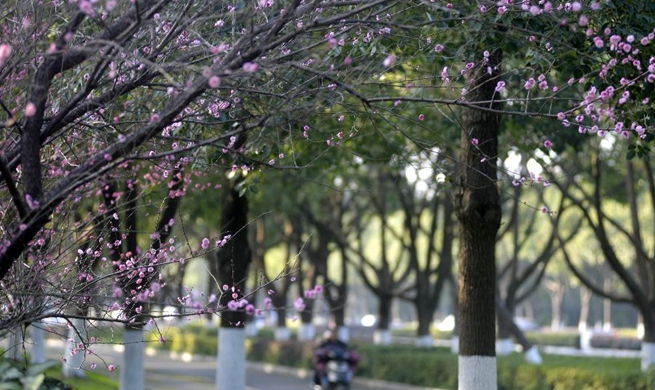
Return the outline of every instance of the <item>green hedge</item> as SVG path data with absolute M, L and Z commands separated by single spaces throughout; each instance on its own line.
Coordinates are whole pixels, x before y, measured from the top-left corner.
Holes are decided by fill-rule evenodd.
M 498 368 L 499 390 L 647 390 L 655 388 L 655 375 L 641 373 L 638 359 L 584 358 L 546 355 L 544 364 L 538 366 L 526 364 L 520 354 L 498 358 Z M 448 348 L 437 348 L 429 349 L 406 346 L 383 347 L 366 344 L 353 347 L 361 354 L 358 376 L 397 382 L 426 387 L 436 387 L 444 389 L 457 389 L 457 356 L 451 354 Z M 307 368 L 311 367 L 311 359 L 313 347 L 311 343 L 278 342 L 266 340 L 255 340 L 250 342 L 248 354 L 249 360 L 288 365 Z
M 217 355 L 217 329 L 198 326 L 187 326 L 183 328 L 173 327 L 161 330 L 161 334 L 156 331 L 148 332 L 147 335 L 148 346 L 156 349 L 165 350 L 169 350 L 173 352 L 194 354 L 201 355 Z M 159 339 L 162 334 L 166 341 L 163 344 Z
M 286 341 L 282 342 L 278 342 L 265 339 L 249 339 L 246 343 L 246 347 L 247 359 L 252 361 L 269 363 L 302 368 L 311 369 L 313 365 L 312 361 L 314 349 L 314 343 L 310 342 Z
M 578 332 L 526 332 L 525 335 L 533 344 L 540 345 L 547 345 L 571 347 L 579 348 L 580 344 L 580 336 Z
M 457 385 L 457 356 L 450 353 L 448 348 L 436 348 L 430 349 L 407 346 L 378 346 L 365 344 L 355 347 L 361 356 L 358 372 L 359 376 L 427 387 L 438 387 L 446 389 L 455 389 Z

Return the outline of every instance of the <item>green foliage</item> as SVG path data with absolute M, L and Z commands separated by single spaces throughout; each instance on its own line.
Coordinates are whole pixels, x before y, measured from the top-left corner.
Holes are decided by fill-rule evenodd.
M 427 349 L 406 346 L 402 347 L 394 346 L 383 347 L 371 345 L 363 345 L 356 348 L 361 357 L 358 374 L 365 377 L 386 380 L 420 386 L 454 389 L 457 383 L 457 356 L 450 353 L 448 349 L 444 348 Z
M 532 365 L 525 363 L 521 354 L 498 358 L 498 384 L 500 390 L 557 390 L 584 389 L 617 390 L 632 389 L 641 390 L 651 389 L 655 381 L 655 375 L 651 373 L 644 374 L 640 371 L 638 359 L 592 358 L 569 357 L 546 355 L 544 365 Z M 445 348 L 426 349 L 409 346 L 379 346 L 365 344 L 354 346 L 361 357 L 357 376 L 427 387 L 450 389 L 457 389 L 457 357 Z M 249 360 L 307 368 L 311 367 L 311 355 L 314 347 L 313 343 L 279 342 L 260 339 L 248 341 L 247 347 Z
M 311 369 L 313 366 L 312 361 L 315 343 L 309 342 L 304 342 L 288 341 L 280 342 L 261 339 L 248 340 L 247 347 L 247 359 L 249 360 L 295 367 Z
M 580 347 L 580 336 L 578 332 L 526 332 L 526 336 L 534 345 L 548 345 L 570 347 Z
M 54 382 L 62 383 L 64 381 L 71 386 L 67 387 L 63 387 L 60 389 L 89 390 L 116 390 L 120 387 L 117 381 L 102 374 L 90 371 L 86 371 L 87 378 L 69 378 L 63 379 L 61 376 L 61 365 L 57 365 L 51 368 L 46 371 L 46 378 L 45 383 Z M 55 387 L 48 387 L 47 389 L 55 390 L 61 388 Z
M 49 361 L 45 363 L 23 367 L 19 363 L 5 359 L 0 362 L 0 390 L 69 390 L 71 387 L 56 379 L 46 377 L 45 371 L 58 364 L 56 361 Z

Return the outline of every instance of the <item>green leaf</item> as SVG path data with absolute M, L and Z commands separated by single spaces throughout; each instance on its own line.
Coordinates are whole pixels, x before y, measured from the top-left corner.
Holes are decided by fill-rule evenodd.
M 45 379 L 45 375 L 43 374 L 38 374 L 40 375 L 26 377 L 22 380 L 21 381 L 23 384 L 23 389 L 26 390 L 38 390 L 41 385 Z
M 635 159 L 634 158 L 636 154 L 635 150 L 633 149 L 631 150 L 629 150 L 626 157 L 627 157 L 628 161 L 629 160 Z
M 0 390 L 22 390 L 22 386 L 20 384 L 12 382 L 7 382 L 5 383 L 0 383 Z
M 44 363 L 38 364 L 33 365 L 29 367 L 28 368 L 26 372 L 26 376 L 34 376 L 44 372 L 50 368 L 55 366 L 59 363 L 56 361 L 52 360 Z

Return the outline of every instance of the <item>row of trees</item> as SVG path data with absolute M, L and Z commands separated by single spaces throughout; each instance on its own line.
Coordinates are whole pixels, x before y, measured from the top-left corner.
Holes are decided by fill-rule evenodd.
M 459 230 L 460 389 L 495 389 L 495 371 L 496 242 L 502 218 L 497 180 L 514 176 L 498 170 L 502 118 L 508 143 L 531 153 L 539 146 L 546 154 L 556 145 L 549 169 L 558 169 L 557 158 L 567 144 L 579 145 L 579 133 L 611 134 L 609 151 L 624 137 L 631 138 L 628 156 L 647 156 L 652 135 L 650 96 L 655 75 L 652 53 L 653 6 L 639 2 L 610 3 L 492 2 L 352 1 L 227 2 L 138 0 L 131 2 L 81 0 L 67 5 L 53 4 L 35 9 L 22 2 L 10 1 L 1 15 L 0 72 L 2 104 L 2 197 L 0 267 L 4 330 L 55 314 L 69 320 L 89 318 L 88 303 L 98 304 L 97 314 L 120 310 L 131 350 L 124 363 L 136 377 L 122 377 L 122 389 L 142 388 L 142 327 L 152 319 L 147 306 L 167 286 L 160 273 L 170 263 L 182 268 L 187 259 L 217 250 L 214 264 L 222 319 L 220 366 L 234 363 L 243 351 L 243 327 L 249 309 L 244 284 L 252 253 L 247 242 L 249 198 L 259 172 L 274 167 L 283 172 L 327 173 L 347 184 L 361 160 L 389 161 L 379 180 L 355 189 L 357 195 L 380 186 L 380 192 L 402 191 L 399 161 L 425 160 L 453 166 L 437 168 L 452 185 L 450 202 L 438 191 L 420 201 L 404 194 L 395 200 L 404 215 L 402 233 L 387 224 L 389 202 L 374 200 L 385 240 L 397 235 L 408 260 L 398 271 L 417 270 L 412 289 L 400 278 L 386 285 L 424 310 L 432 309 L 447 280 L 447 266 L 427 261 L 437 254 L 448 264 L 447 242 L 455 233 L 435 216 L 456 215 Z M 328 298 L 338 308 L 347 290 L 345 264 L 351 257 L 371 284 L 385 262 L 373 263 L 362 248 L 350 245 L 352 234 L 365 234 L 360 196 L 354 196 L 355 214 L 346 213 L 343 205 L 354 201 L 343 192 L 339 201 L 319 213 L 313 201 L 301 208 L 314 217 L 336 213 L 352 230 L 343 231 L 317 217 L 308 221 L 329 238 L 317 242 L 315 275 L 324 275 Z M 645 350 L 651 350 L 655 336 L 652 304 L 645 281 L 627 277 L 628 269 L 612 251 L 604 225 L 620 226 L 604 218 L 599 189 L 586 195 L 581 183 L 566 198 L 583 212 L 612 268 L 626 281 L 631 300 L 640 308 L 646 325 Z M 187 237 L 178 199 L 197 189 L 211 193 L 219 182 L 202 175 L 227 172 L 233 178 L 222 186 L 221 221 L 205 215 L 214 233 L 194 243 Z M 243 365 L 219 370 L 218 386 L 242 388 Z M 328 270 L 325 246 L 336 245 L 341 253 L 343 276 L 333 281 Z M 417 229 L 442 236 L 443 245 L 427 245 L 425 258 L 419 251 Z M 216 310 L 207 302 L 188 302 L 201 311 Z M 626 237 L 639 244 L 634 222 Z M 447 127 L 460 133 L 460 143 L 447 135 Z M 649 264 L 648 251 L 638 253 L 644 264 Z M 567 240 L 566 234 L 555 234 L 554 241 Z M 71 350 L 85 350 L 82 341 Z M 171 237 L 173 226 L 182 232 Z

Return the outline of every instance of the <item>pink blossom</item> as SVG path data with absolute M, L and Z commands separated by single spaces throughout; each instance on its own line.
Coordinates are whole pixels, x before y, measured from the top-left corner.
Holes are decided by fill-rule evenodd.
M 95 12 L 92 5 L 90 1 L 86 0 L 81 0 L 78 5 L 79 6 L 79 10 L 85 14 L 91 17 L 95 17 Z
M 442 44 L 436 44 L 434 48 L 434 51 L 437 53 L 441 53 L 443 51 L 444 47 Z
M 475 146 L 477 146 L 479 144 L 479 140 L 476 138 L 472 138 L 471 140 L 471 144 Z
M 108 369 L 111 373 L 112 372 L 116 370 L 116 366 L 112 364 L 111 363 L 108 367 Z
M 203 238 L 201 244 L 202 249 L 208 249 L 210 244 L 210 240 L 207 238 Z
M 258 64 L 257 64 L 253 62 L 247 62 L 243 64 L 243 71 L 245 71 L 247 73 L 251 73 L 255 72 L 258 68 Z
M 239 305 L 237 301 L 236 300 L 232 300 L 228 302 L 228 309 L 232 311 L 236 311 L 237 310 Z
M 498 81 L 497 86 L 496 84 L 495 91 L 498 92 L 499 92 L 503 90 L 506 84 L 504 81 Z
M 28 102 L 25 109 L 25 114 L 27 117 L 31 117 L 35 115 L 37 110 L 35 104 L 31 102 Z
M 424 114 L 420 114 L 418 117 L 419 120 L 422 121 L 425 119 L 425 115 Z
M 221 85 L 220 84 L 221 81 L 219 77 L 214 75 L 209 78 L 208 83 L 209 87 L 213 89 L 217 88 Z
M 553 144 L 552 143 L 550 140 L 545 140 L 543 143 L 544 147 L 547 148 L 551 148 Z
M 6 44 L 2 44 L 1 46 L 0 44 L 0 67 L 3 65 L 7 58 L 11 55 L 12 49 L 11 45 Z
M 390 55 L 386 57 L 383 62 L 383 66 L 388 68 L 389 67 L 393 66 L 396 60 L 396 58 L 394 55 Z
M 294 308 L 298 311 L 303 311 L 305 308 L 305 304 L 303 298 L 299 297 L 294 302 Z

